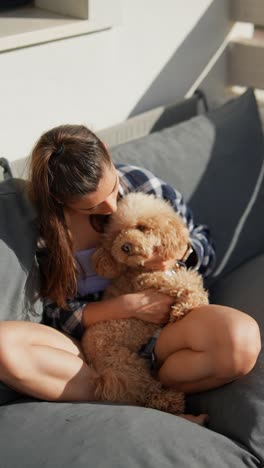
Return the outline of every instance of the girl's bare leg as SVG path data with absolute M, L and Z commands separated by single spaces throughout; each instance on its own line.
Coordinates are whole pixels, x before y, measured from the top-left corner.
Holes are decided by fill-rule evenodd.
M 235 309 L 227 307 L 214 305 L 207 305 L 194 309 L 180 321 L 166 326 L 162 331 L 157 341 L 155 352 L 159 365 L 159 378 L 164 385 L 188 393 L 198 392 L 217 387 L 245 375 L 254 367 L 261 348 L 261 344 L 259 328 L 255 320 L 246 314 Z
M 94 399 L 94 382 L 95 372 L 84 362 L 78 341 L 73 339 L 54 329 L 40 324 L 18 321 L 0 322 L 0 380 L 17 391 L 40 399 L 58 401 L 85 401 Z

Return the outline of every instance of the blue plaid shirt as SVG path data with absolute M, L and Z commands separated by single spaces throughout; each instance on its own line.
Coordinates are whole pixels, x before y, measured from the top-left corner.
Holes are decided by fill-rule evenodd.
M 191 244 L 196 254 L 195 259 L 196 265 L 192 265 L 205 277 L 209 275 L 213 269 L 215 261 L 215 252 L 207 225 L 195 225 L 194 223 L 191 211 L 184 202 L 182 195 L 172 187 L 160 179 L 153 175 L 150 171 L 134 166 L 124 164 L 115 166 L 120 179 L 119 194 L 123 198 L 127 192 L 143 192 L 147 194 L 153 194 L 170 202 L 175 211 L 183 218 L 189 230 Z M 67 301 L 68 309 L 62 309 L 49 299 L 44 299 L 44 304 L 43 323 L 72 335 L 77 338 L 81 338 L 83 331 L 82 318 L 84 306 L 89 302 L 100 300 L 103 294 L 95 294 L 89 294 L 84 298 L 77 296 Z

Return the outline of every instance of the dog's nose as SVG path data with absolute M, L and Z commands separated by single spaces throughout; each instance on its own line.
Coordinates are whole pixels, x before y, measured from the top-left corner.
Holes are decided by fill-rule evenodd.
M 131 254 L 132 252 L 132 244 L 128 242 L 124 244 L 123 244 L 121 248 L 122 251 L 127 254 Z

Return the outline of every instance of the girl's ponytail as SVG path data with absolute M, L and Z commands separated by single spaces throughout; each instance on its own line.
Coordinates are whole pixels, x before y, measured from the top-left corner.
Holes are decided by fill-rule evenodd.
M 73 251 L 73 244 L 71 234 L 67 226 L 64 215 L 64 205 L 72 198 L 81 196 L 96 190 L 99 181 L 102 176 L 103 164 L 110 164 L 110 158 L 102 142 L 91 132 L 86 127 L 65 125 L 55 128 L 44 134 L 33 148 L 30 171 L 29 195 L 38 212 L 39 224 L 41 239 L 44 243 L 46 251 L 45 261 L 41 267 L 41 293 L 42 297 L 48 297 L 56 302 L 58 306 L 66 308 L 66 300 L 74 295 L 77 289 L 76 266 Z

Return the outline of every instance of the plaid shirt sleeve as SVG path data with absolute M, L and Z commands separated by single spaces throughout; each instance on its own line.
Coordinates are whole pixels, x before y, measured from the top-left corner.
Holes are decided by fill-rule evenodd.
M 49 299 L 45 299 L 43 305 L 43 323 L 56 329 L 67 333 L 73 336 L 78 339 L 81 338 L 84 331 L 84 328 L 82 323 L 83 309 L 85 305 L 78 301 L 77 299 L 67 300 L 68 309 L 64 309 L 57 306 L 57 304 L 53 302 Z
M 198 225 L 194 224 L 193 216 L 191 210 L 185 203 L 181 194 L 175 189 L 160 179 L 155 176 L 149 171 L 135 166 L 127 165 L 118 165 L 117 168 L 120 178 L 123 183 L 121 186 L 120 195 L 125 195 L 124 189 L 122 189 L 122 185 L 126 187 L 128 192 L 137 191 L 155 195 L 169 201 L 174 209 L 184 220 L 190 232 L 190 241 L 195 253 L 192 262 L 192 266 L 196 268 L 204 277 L 209 276 L 213 270 L 215 262 L 215 250 L 208 227 L 205 225 Z
M 69 334 L 78 339 L 81 339 L 84 331 L 83 320 L 83 310 L 87 303 L 100 301 L 104 292 L 100 292 L 88 294 L 84 297 L 80 297 L 78 296 L 71 299 L 66 300 L 67 308 L 63 308 L 59 307 L 56 303 L 46 297 L 43 302 L 43 318 L 42 323 L 49 326 L 66 333 Z

